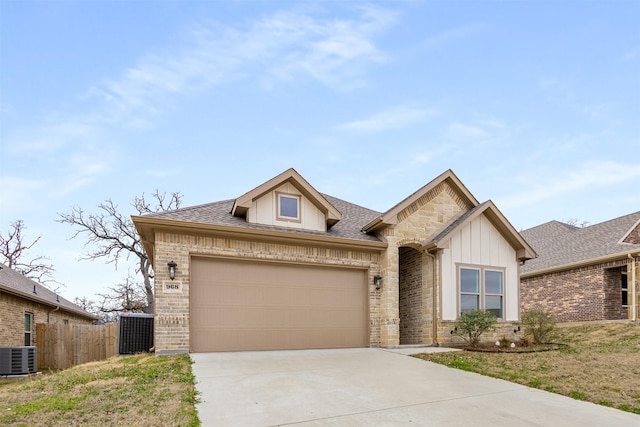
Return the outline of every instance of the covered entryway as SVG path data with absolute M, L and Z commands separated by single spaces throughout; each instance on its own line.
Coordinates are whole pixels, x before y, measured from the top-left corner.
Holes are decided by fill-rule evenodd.
M 367 275 L 366 269 L 337 268 L 261 261 L 244 261 L 224 259 L 194 257 L 191 262 L 190 295 L 190 352 L 335 348 L 364 347 L 369 346 Z
M 400 336 L 399 343 L 403 345 L 423 343 L 423 288 L 422 265 L 422 253 L 417 250 L 410 247 L 399 247 L 399 313 L 400 321 L 399 332 Z

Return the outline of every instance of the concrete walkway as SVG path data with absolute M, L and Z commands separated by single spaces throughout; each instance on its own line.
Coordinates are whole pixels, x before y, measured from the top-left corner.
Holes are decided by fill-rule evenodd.
M 640 416 L 503 381 L 449 368 L 404 355 L 425 349 L 406 348 L 393 350 L 364 348 L 360 349 L 221 353 L 191 354 L 201 402 L 196 406 L 203 426 L 411 426 L 563 426 L 640 426 Z

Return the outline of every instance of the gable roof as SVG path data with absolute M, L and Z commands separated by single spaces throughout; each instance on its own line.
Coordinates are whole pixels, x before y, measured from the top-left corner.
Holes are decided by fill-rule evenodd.
M 231 214 L 235 216 L 245 217 L 248 210 L 254 201 L 265 194 L 286 183 L 290 183 L 299 191 L 321 211 L 325 214 L 328 228 L 330 228 L 341 220 L 341 213 L 320 193 L 313 187 L 296 171 L 292 167 L 282 173 L 241 196 L 235 200 L 231 209 Z
M 325 194 L 317 193 L 341 213 L 341 220 L 325 232 L 253 223 L 249 223 L 244 218 L 231 214 L 236 200 L 227 200 L 141 216 L 131 216 L 149 259 L 153 261 L 155 230 L 173 230 L 178 229 L 195 233 L 201 233 L 214 232 L 220 234 L 236 235 L 240 233 L 258 238 L 278 238 L 292 240 L 306 239 L 321 242 L 352 244 L 368 246 L 375 248 L 383 248 L 387 245 L 375 236 L 366 234 L 361 231 L 362 227 L 381 213 Z
M 516 256 L 519 261 L 523 261 L 532 259 L 538 256 L 536 252 L 520 234 L 516 230 L 490 199 L 477 206 L 463 213 L 424 243 L 425 248 L 429 250 L 447 247 L 449 241 L 452 235 L 483 214 L 516 251 Z
M 629 253 L 640 253 L 640 244 L 628 243 L 624 241 L 638 225 L 640 218 L 640 211 L 586 227 L 576 227 L 556 221 L 551 221 L 520 232 L 523 236 L 540 255 L 537 259 L 528 262 L 522 269 L 523 277 L 530 276 L 547 272 L 603 262 L 609 259 L 624 257 Z
M 82 308 L 60 296 L 51 290 L 17 272 L 3 264 L 0 264 L 0 290 L 32 301 L 53 307 L 59 307 L 64 310 L 91 320 L 98 320 L 98 317 L 82 309 Z
M 363 227 L 363 232 L 374 232 L 389 225 L 393 225 L 397 223 L 397 218 L 398 214 L 422 197 L 434 189 L 439 185 L 446 182 L 469 208 L 477 206 L 479 202 L 453 172 L 450 168 L 443 173 L 409 196 L 404 199 L 375 219 Z
M 516 249 L 518 258 L 524 260 L 536 257 L 536 253 L 519 234 L 490 200 L 481 205 L 450 169 L 439 176 L 384 213 L 378 212 L 316 191 L 294 169 L 290 169 L 234 200 L 227 200 L 174 210 L 131 217 L 150 260 L 154 261 L 155 231 L 175 231 L 197 234 L 212 234 L 236 237 L 303 242 L 314 241 L 318 243 L 331 245 L 356 246 L 380 251 L 388 246 L 374 233 L 389 225 L 396 223 L 398 214 L 443 183 L 449 185 L 459 200 L 469 208 L 426 242 L 432 248 L 439 247 L 454 232 L 480 215 L 485 215 L 512 246 Z M 336 222 L 325 232 L 247 222 L 244 217 L 253 200 L 276 188 L 284 182 L 291 182 L 308 198 L 323 206 Z

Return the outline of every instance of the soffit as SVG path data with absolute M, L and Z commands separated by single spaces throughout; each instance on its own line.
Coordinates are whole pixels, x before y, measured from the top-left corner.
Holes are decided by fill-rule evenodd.
M 296 171 L 292 167 L 286 171 L 273 178 L 241 196 L 235 200 L 231 210 L 232 215 L 242 217 L 246 217 L 247 212 L 254 201 L 271 191 L 286 183 L 290 183 L 324 214 L 329 228 L 341 220 L 342 216 L 340 212 L 320 193 L 313 187 Z
M 399 214 L 422 197 L 433 191 L 437 191 L 439 185 L 446 183 L 469 209 L 479 205 L 478 201 L 460 180 L 451 169 L 449 169 L 421 188 L 366 225 L 362 230 L 368 233 L 378 231 L 387 226 L 397 224 Z
M 538 256 L 536 252 L 516 230 L 499 210 L 491 200 L 481 204 L 470 210 L 463 213 L 447 225 L 424 244 L 426 248 L 433 251 L 446 247 L 452 235 L 456 233 L 472 221 L 482 215 L 484 215 L 498 231 L 509 243 L 516 251 L 517 258 L 521 261 L 532 259 Z

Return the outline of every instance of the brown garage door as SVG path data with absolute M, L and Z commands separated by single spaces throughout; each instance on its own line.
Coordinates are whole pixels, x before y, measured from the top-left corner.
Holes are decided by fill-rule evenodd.
M 365 271 L 345 268 L 329 268 L 279 263 L 239 261 L 201 258 L 193 258 L 191 265 L 190 308 L 191 319 L 190 338 L 191 352 L 360 347 L 368 346 L 368 306 Z

